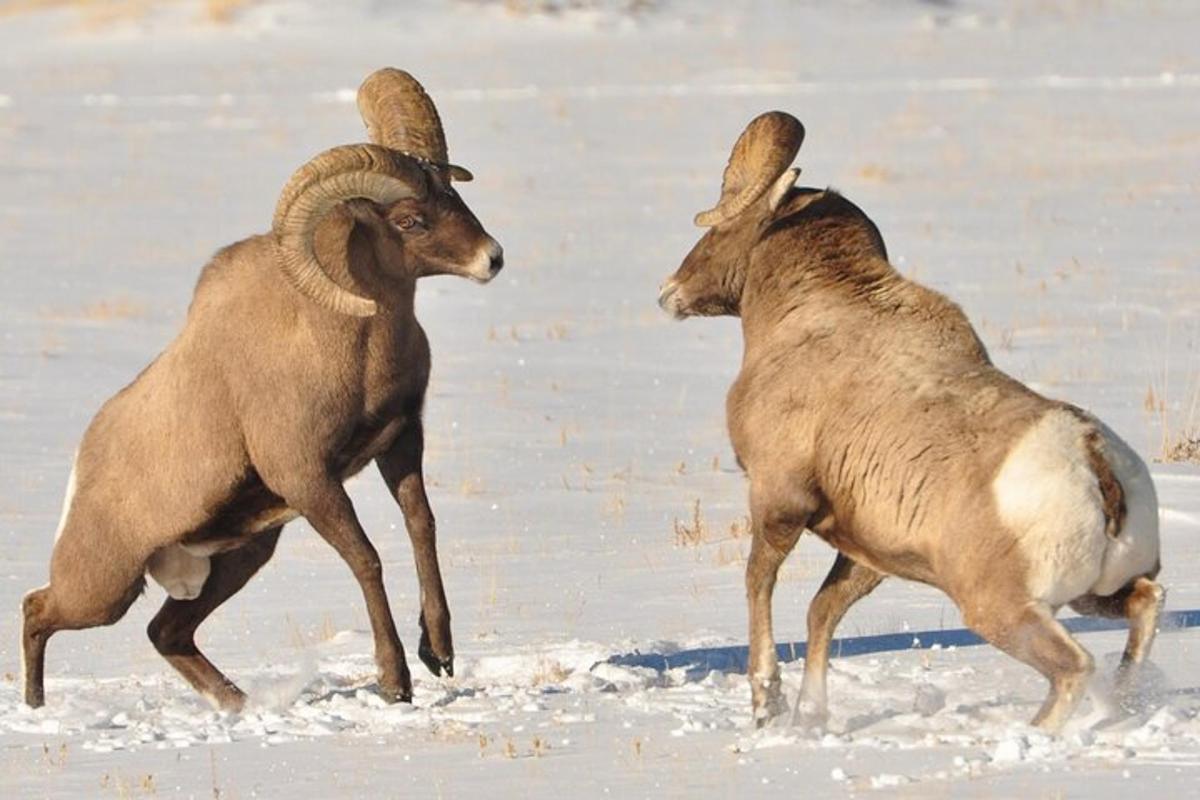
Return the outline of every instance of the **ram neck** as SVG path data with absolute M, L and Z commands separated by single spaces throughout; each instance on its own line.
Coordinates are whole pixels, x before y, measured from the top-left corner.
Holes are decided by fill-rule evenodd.
M 828 331 L 831 319 L 875 318 L 896 311 L 908 302 L 907 281 L 883 259 L 876 257 L 860 258 L 831 253 L 797 257 L 794 253 L 804 251 L 799 247 L 774 249 L 755 259 L 749 272 L 741 306 L 745 357 L 749 361 L 761 350 L 781 341 L 794 342 L 831 333 L 853 335 L 852 331 Z M 836 309 L 847 313 L 831 314 Z

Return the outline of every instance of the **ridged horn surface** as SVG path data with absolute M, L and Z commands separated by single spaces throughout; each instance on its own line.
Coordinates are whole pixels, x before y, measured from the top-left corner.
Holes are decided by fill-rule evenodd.
M 388 67 L 377 70 L 366 78 L 358 90 L 357 104 L 371 140 L 380 145 L 403 152 L 447 170 L 450 177 L 461 182 L 473 179 L 471 173 L 464 168 L 449 163 L 444 131 L 435 105 L 420 83 L 411 74 L 399 69 Z
M 750 122 L 735 144 L 723 176 L 721 197 L 716 207 L 696 215 L 695 222 L 698 226 L 710 227 L 732 219 L 744 211 L 760 197 L 794 160 L 804 139 L 804 127 L 794 116 L 781 111 L 771 111 L 760 115 Z
M 385 205 L 409 196 L 423 196 L 426 189 L 424 171 L 411 158 L 376 145 L 360 144 L 336 147 L 319 154 L 295 172 L 280 194 L 272 227 L 282 270 L 288 281 L 301 293 L 320 305 L 338 313 L 365 317 L 376 313 L 376 303 L 344 289 L 330 278 L 316 256 L 313 237 L 319 222 L 340 203 L 357 198 L 364 198 Z

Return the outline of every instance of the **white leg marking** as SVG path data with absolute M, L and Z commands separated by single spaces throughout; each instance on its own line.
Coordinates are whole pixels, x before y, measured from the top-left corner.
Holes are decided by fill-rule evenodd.
M 76 477 L 78 454 L 78 449 L 73 459 L 72 466 L 66 490 L 59 523 L 55 535 L 56 543 L 61 536 L 65 528 L 71 506 L 75 495 L 77 482 Z

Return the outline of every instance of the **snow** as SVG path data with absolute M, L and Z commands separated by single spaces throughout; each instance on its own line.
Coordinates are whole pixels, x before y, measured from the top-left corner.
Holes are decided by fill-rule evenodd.
M 671 322 L 655 305 L 658 287 L 697 238 L 691 215 L 715 201 L 728 149 L 750 117 L 784 107 L 806 123 L 801 183 L 837 186 L 876 219 L 899 269 L 960 301 L 999 364 L 1040 390 L 1092 409 L 1149 460 L 1159 493 L 1168 608 L 1200 608 L 1200 467 L 1152 461 L 1198 417 L 1200 386 L 1200 59 L 1193 42 L 1200 11 L 1188 3 L 721 3 L 260 2 L 214 22 L 198 2 L 177 2 L 101 20 L 84 7 L 0 14 L 0 605 L 0 732 L 0 795 L 415 796 L 795 795 L 1115 796 L 1135 781 L 1172 797 L 1194 792 L 1200 753 L 1195 630 L 1162 632 L 1131 711 L 1114 711 L 1106 688 L 1124 641 L 1116 631 L 1079 635 L 1100 666 L 1091 699 L 1060 738 L 1026 726 L 1045 693 L 1040 677 L 990 647 L 948 648 L 836 658 L 830 668 L 831 721 L 824 732 L 781 726 L 753 732 L 744 676 L 719 670 L 653 669 L 608 662 L 614 655 L 744 646 L 745 484 L 727 447 L 723 398 L 741 357 L 734 321 Z M 76 441 L 98 405 L 138 373 L 179 327 L 199 268 L 216 248 L 267 227 L 278 190 L 296 166 L 322 148 L 363 138 L 352 95 L 361 77 L 386 63 L 412 70 L 438 101 L 453 156 L 478 176 L 461 193 L 505 249 L 507 268 L 491 286 L 431 278 L 419 290 L 419 311 L 435 352 L 427 416 L 428 470 L 458 655 L 455 679 L 433 679 L 413 657 L 415 704 L 386 707 L 377 696 L 365 610 L 348 570 L 302 522 L 290 526 L 271 565 L 201 629 L 201 647 L 252 696 L 243 715 L 215 713 L 152 649 L 143 631 L 164 595 L 154 586 L 117 626 L 55 636 L 48 650 L 46 708 L 25 709 L 17 687 L 20 596 L 43 582 Z M 350 484 L 362 521 L 383 555 L 390 596 L 410 656 L 418 643 L 416 575 L 398 511 L 370 469 Z M 960 627 L 958 611 L 937 591 L 892 581 L 853 608 L 838 631 L 845 636 Z M 803 641 L 806 604 L 833 558 L 826 546 L 806 539 L 784 567 L 774 605 L 778 641 Z M 698 499 L 701 525 L 694 544 L 678 543 L 674 521 L 692 527 Z M 803 662 L 784 666 L 784 691 L 797 695 Z

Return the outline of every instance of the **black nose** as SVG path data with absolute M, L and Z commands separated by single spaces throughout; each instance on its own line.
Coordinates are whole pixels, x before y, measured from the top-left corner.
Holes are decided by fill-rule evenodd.
M 491 257 L 489 269 L 492 276 L 496 275 L 504 267 L 504 260 L 503 253 L 501 252 Z

